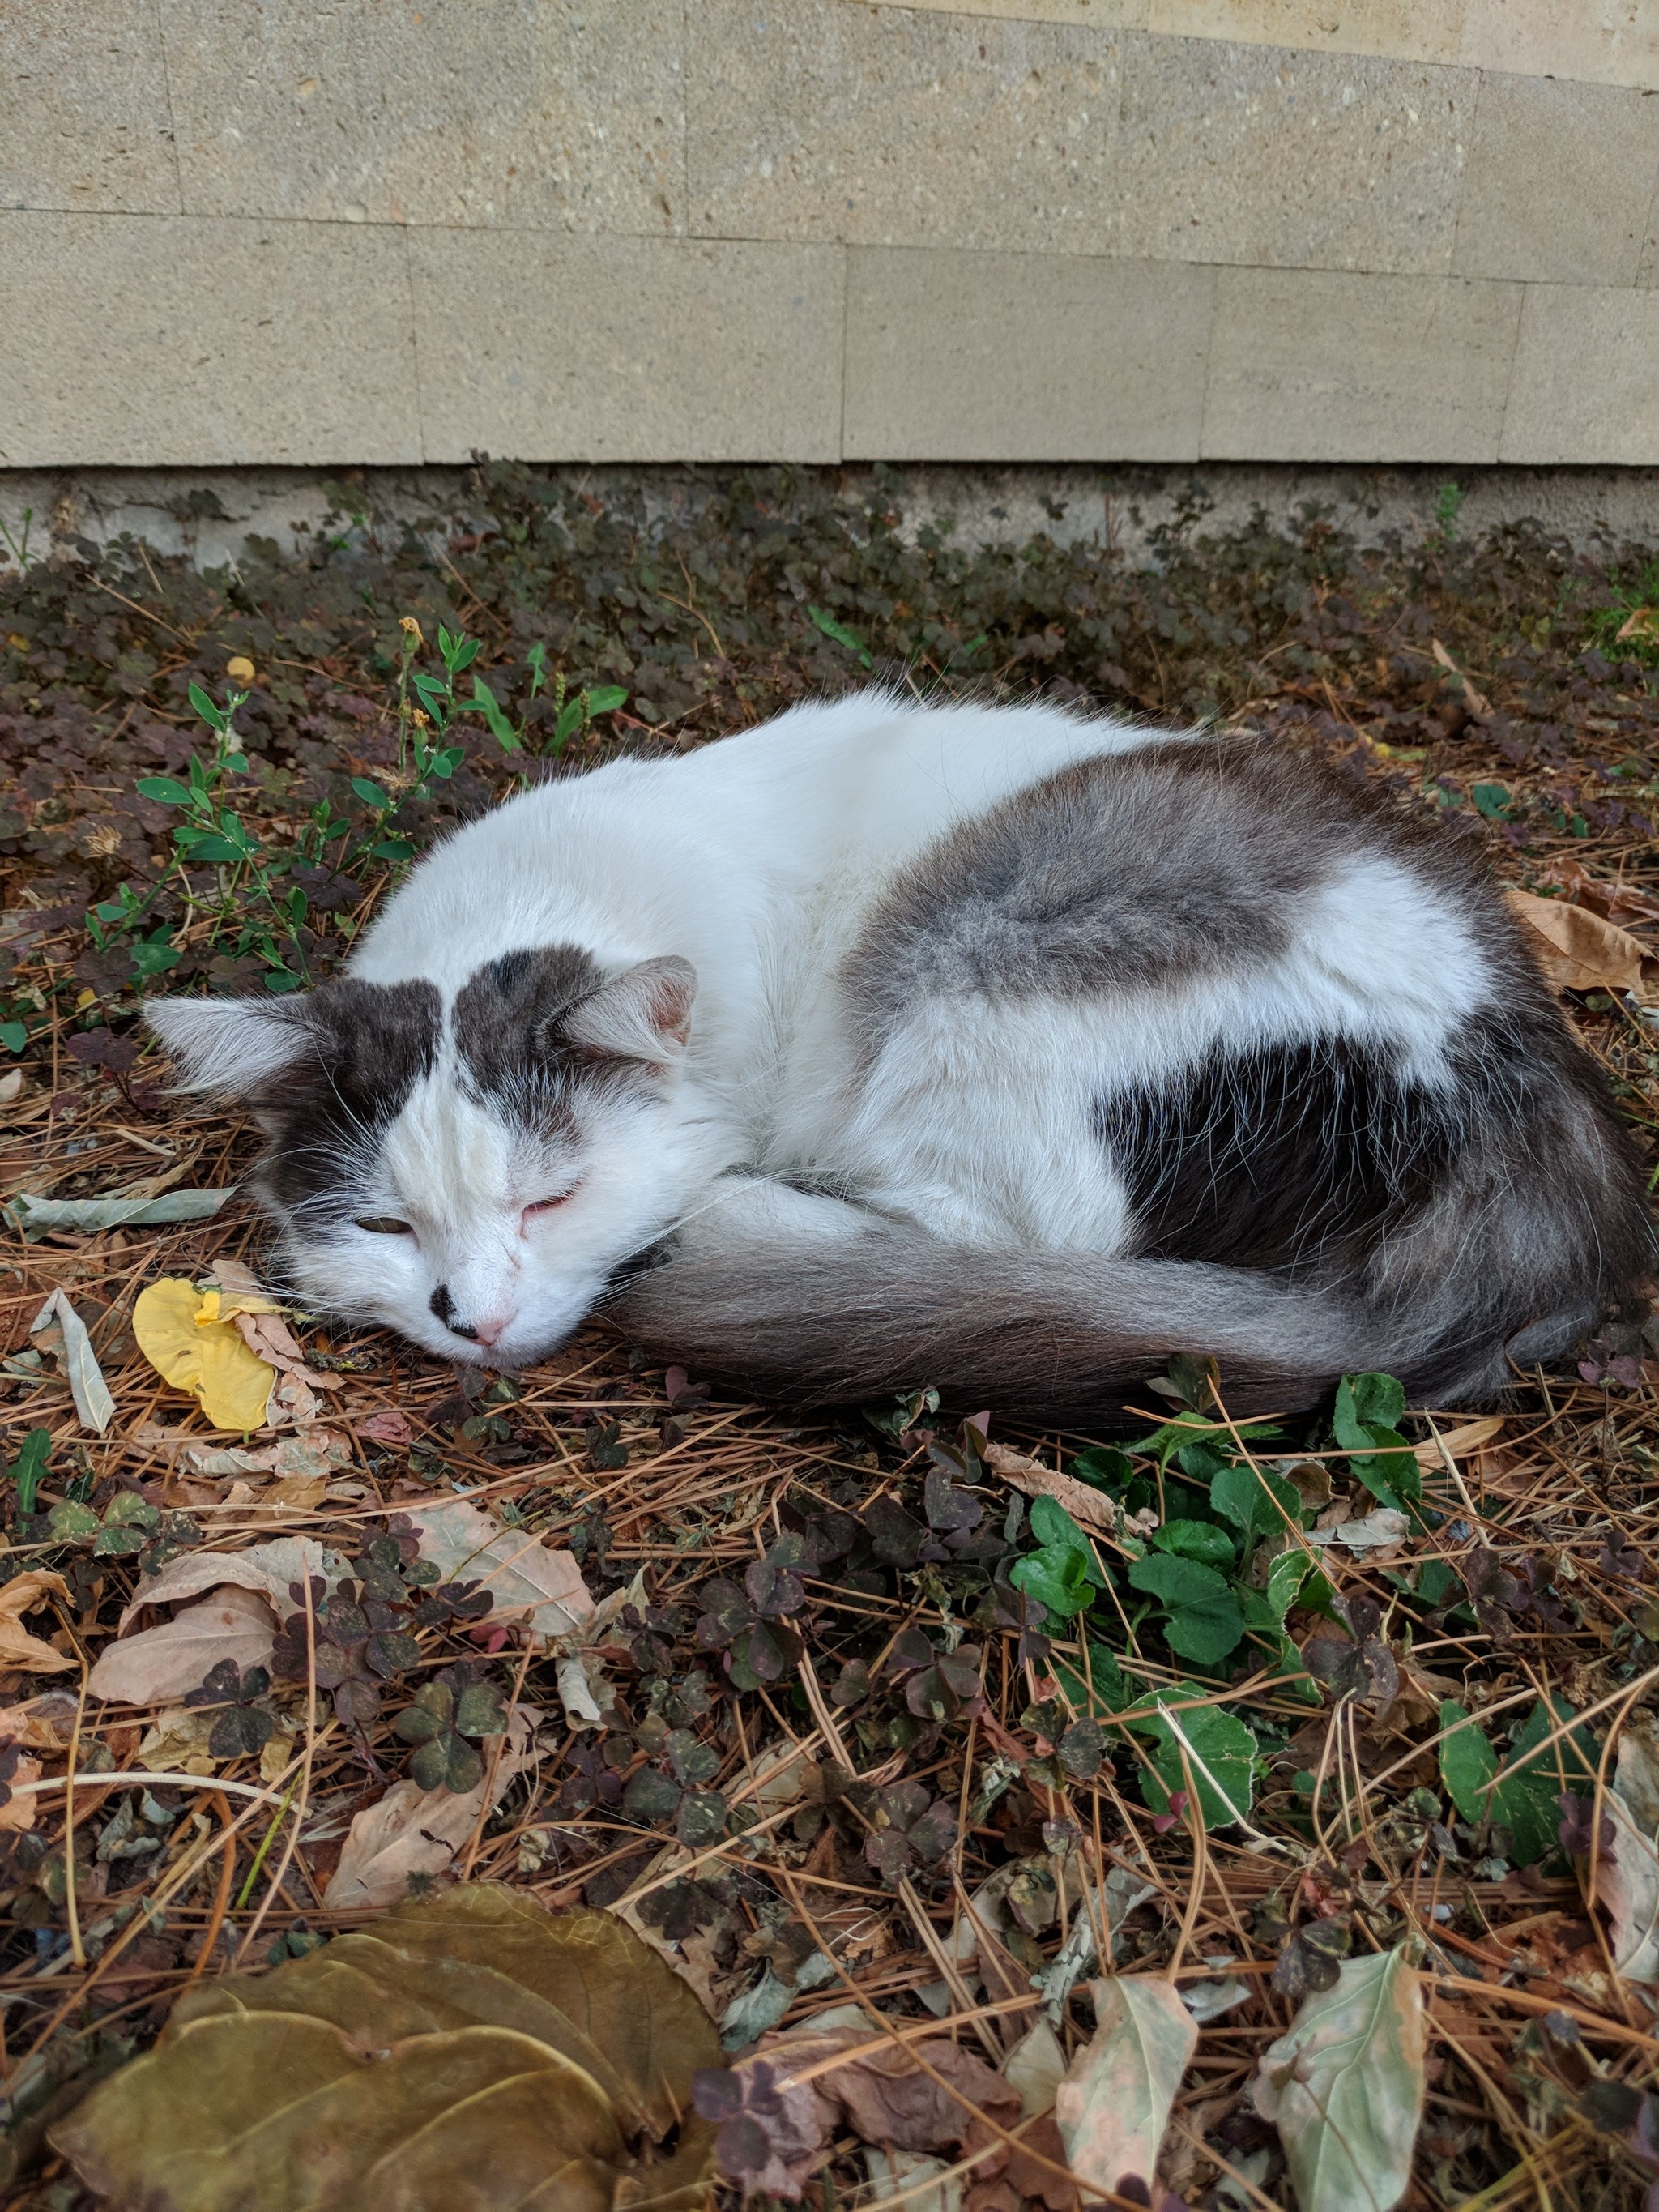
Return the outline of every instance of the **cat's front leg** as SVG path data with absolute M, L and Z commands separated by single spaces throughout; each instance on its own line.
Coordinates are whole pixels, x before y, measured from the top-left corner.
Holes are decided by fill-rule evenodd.
M 736 1255 L 761 1244 L 774 1247 L 793 1243 L 813 1249 L 868 1234 L 876 1218 L 858 1205 L 823 1193 L 803 1189 L 769 1176 L 735 1170 L 719 1177 L 682 1218 L 667 1241 L 677 1254 L 696 1258 Z

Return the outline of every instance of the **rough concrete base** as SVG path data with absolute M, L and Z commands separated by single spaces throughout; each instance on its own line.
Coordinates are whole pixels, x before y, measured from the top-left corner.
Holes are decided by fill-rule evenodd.
M 1043 532 L 1068 543 L 1091 538 L 1144 556 L 1156 531 L 1197 507 L 1203 529 L 1222 532 L 1245 523 L 1258 505 L 1273 524 L 1290 524 L 1310 503 L 1366 544 L 1397 531 L 1410 538 L 1433 523 L 1449 484 L 1456 485 L 1455 528 L 1474 537 L 1499 524 L 1530 519 L 1583 550 L 1627 542 L 1659 544 L 1659 468 L 1388 468 L 1211 463 L 1160 466 L 918 465 L 901 471 L 911 526 L 953 518 L 957 538 L 970 544 L 1018 543 Z M 46 471 L 0 471 L 0 551 L 34 558 L 82 538 L 103 545 L 128 532 L 163 554 L 185 554 L 207 568 L 236 562 L 249 536 L 270 538 L 288 556 L 326 533 L 424 532 L 469 520 L 465 469 L 428 466 L 337 471 L 283 468 Z M 624 483 L 637 487 L 657 514 L 697 501 L 704 473 L 672 466 L 568 467 L 556 473 L 597 489 Z M 852 492 L 870 483 L 870 471 L 853 467 L 817 471 Z

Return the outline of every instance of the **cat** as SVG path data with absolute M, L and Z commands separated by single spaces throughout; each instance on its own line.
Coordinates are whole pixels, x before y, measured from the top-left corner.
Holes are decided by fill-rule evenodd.
M 1419 1402 L 1479 1403 L 1635 1298 L 1654 1252 L 1637 1152 L 1591 1059 L 1574 1041 L 1469 840 L 1308 756 L 1247 736 L 1161 733 L 1044 706 L 927 705 L 866 691 L 663 760 L 623 760 L 538 786 L 456 832 L 417 865 L 354 950 L 345 975 L 302 996 L 153 1000 L 148 1013 L 191 1087 L 250 1101 L 268 1139 L 258 1187 L 280 1225 L 285 1281 L 312 1305 L 395 1328 L 434 1355 L 513 1370 L 542 1358 L 597 1309 L 649 1351 L 764 1397 L 831 1405 L 933 1384 L 956 1403 L 1042 1421 L 1109 1424 L 1174 1352 L 1214 1356 L 1230 1413 L 1311 1407 L 1345 1371 L 1394 1371 Z

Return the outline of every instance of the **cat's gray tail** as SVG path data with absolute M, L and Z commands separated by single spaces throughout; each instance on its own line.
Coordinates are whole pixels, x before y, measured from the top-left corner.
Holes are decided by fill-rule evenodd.
M 1086 1426 L 1120 1419 L 1127 1403 L 1146 1408 L 1146 1381 L 1180 1352 L 1216 1358 L 1229 1413 L 1303 1410 L 1320 1403 L 1342 1374 L 1384 1369 L 1429 1382 L 1421 1338 L 1331 1291 L 1222 1266 L 977 1250 L 947 1245 L 921 1232 L 886 1226 L 828 1243 L 761 1242 L 742 1252 L 673 1252 L 623 1285 L 611 1311 L 629 1337 L 653 1352 L 762 1398 L 811 1405 L 865 1403 L 930 1384 L 957 1411 L 988 1407 L 1004 1418 Z M 1468 1397 L 1502 1387 L 1502 1346 L 1442 1346 L 1432 1381 Z

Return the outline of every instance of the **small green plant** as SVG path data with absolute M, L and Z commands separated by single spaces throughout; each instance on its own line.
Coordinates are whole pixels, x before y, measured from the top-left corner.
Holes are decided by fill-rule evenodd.
M 233 689 L 221 707 L 199 684 L 191 684 L 188 695 L 192 708 L 214 736 L 211 758 L 191 753 L 185 781 L 170 776 L 143 777 L 136 787 L 141 798 L 181 811 L 183 817 L 173 834 L 181 897 L 191 916 L 205 915 L 213 940 L 231 939 L 234 957 L 254 954 L 264 963 L 266 988 L 281 994 L 299 988 L 308 980 L 301 932 L 307 911 L 307 895 L 299 884 L 283 890 L 277 878 L 295 864 L 292 856 L 269 857 L 235 807 L 226 804 L 234 778 L 248 775 L 251 768 L 234 731 L 234 715 L 250 695 Z M 115 901 L 100 905 L 88 917 L 88 926 L 100 950 L 109 943 L 106 933 L 132 929 L 149 903 L 123 885 Z M 140 978 L 157 975 L 175 965 L 181 954 L 165 933 L 134 943 L 134 968 Z M 206 863 L 214 868 L 216 896 L 195 890 L 186 871 Z
M 1593 614 L 1585 642 L 1612 661 L 1630 660 L 1645 667 L 1659 669 L 1659 558 L 1653 559 L 1632 575 L 1622 576 L 1615 571 L 1611 579 L 1614 602 Z
M 3 520 L 0 520 L 0 542 L 21 570 L 29 567 L 29 546 L 33 514 L 33 507 L 23 509 L 21 524 L 21 538 L 15 538 Z
M 810 620 L 822 634 L 854 655 L 862 667 L 867 670 L 872 666 L 872 654 L 864 641 L 854 631 L 825 610 L 817 605 L 809 605 L 807 611 Z
M 1436 497 L 1435 510 L 1436 526 L 1441 538 L 1449 544 L 1456 538 L 1458 520 L 1464 495 L 1455 481 L 1448 481 L 1440 487 Z

